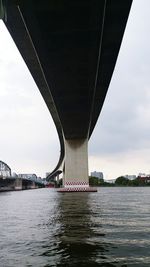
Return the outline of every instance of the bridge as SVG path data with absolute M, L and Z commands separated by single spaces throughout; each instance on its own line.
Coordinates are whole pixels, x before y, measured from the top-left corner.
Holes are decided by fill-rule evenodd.
M 128 0 L 123 1 L 117 0 L 72 0 L 68 1 L 64 0 L 14 0 L 10 1 L 1 1 L 0 13 L 2 18 L 30 71 L 42 95 L 55 123 L 60 142 L 60 157 L 57 165 L 51 175 L 54 176 L 63 165 L 63 182 L 64 188 L 60 191 L 90 191 L 88 177 L 88 141 L 93 131 L 102 108 L 114 69 L 125 29 L 132 1 Z
M 35 189 L 41 187 L 45 187 L 45 185 L 42 179 L 38 178 L 35 174 L 31 174 L 27 175 L 28 174 L 24 174 L 16 175 L 18 174 L 12 175 L 11 173 L 11 169 L 5 162 L 1 161 L 0 162 L 0 192 L 16 190 Z
M 0 177 L 0 192 L 11 191 L 15 191 L 31 189 L 36 189 L 45 187 L 45 185 L 43 181 L 37 180 L 30 178 L 30 179 L 13 176 L 2 176 L 4 177 Z

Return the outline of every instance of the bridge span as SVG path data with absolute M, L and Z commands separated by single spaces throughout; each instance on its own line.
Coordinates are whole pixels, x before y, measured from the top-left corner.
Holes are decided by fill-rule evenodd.
M 17 175 L 16 173 L 12 174 L 11 169 L 6 163 L 0 160 L 0 192 L 16 190 L 33 189 L 44 187 L 45 187 L 45 183 L 41 178 L 36 176 L 36 174 L 19 174 Z
M 123 1 L 117 0 L 72 0 L 68 1 L 64 0 L 14 0 L 6 2 L 2 0 L 1 15 L 5 24 L 17 46 L 33 77 L 47 105 L 56 126 L 60 142 L 61 153 L 58 163 L 52 175 L 59 170 L 63 161 L 63 170 L 64 174 L 63 179 L 64 187 L 63 191 L 89 191 L 88 170 L 88 141 L 92 133 L 102 108 L 114 69 L 125 29 L 132 1 L 128 0 Z
M 45 183 L 39 180 L 30 179 L 24 178 L 13 176 L 6 176 L 4 177 L 0 177 L 0 192 L 11 191 L 17 191 L 31 189 L 36 189 L 45 187 Z

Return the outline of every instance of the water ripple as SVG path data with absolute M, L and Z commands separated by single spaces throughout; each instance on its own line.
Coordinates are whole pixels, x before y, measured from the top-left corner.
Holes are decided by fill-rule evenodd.
M 72 267 L 77 266 L 95 267 L 99 266 L 114 267 L 146 267 L 150 266 L 150 255 L 149 251 L 150 243 L 150 188 L 100 188 L 98 193 L 58 194 L 54 189 L 42 189 L 17 192 L 1 193 L 0 198 L 0 266 L 5 267 L 47 267 L 51 266 L 59 267 L 68 266 Z

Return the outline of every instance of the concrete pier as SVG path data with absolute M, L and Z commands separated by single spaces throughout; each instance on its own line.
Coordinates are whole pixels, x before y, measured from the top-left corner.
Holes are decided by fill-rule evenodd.
M 22 179 L 20 178 L 16 178 L 14 182 L 14 189 L 17 190 L 22 190 Z
M 57 191 L 60 192 L 75 192 L 80 191 L 78 192 L 93 191 L 98 191 L 94 188 L 89 187 L 88 166 L 88 140 L 86 139 L 76 139 L 74 140 L 65 140 L 65 164 L 63 182 L 63 186 L 65 186 Z

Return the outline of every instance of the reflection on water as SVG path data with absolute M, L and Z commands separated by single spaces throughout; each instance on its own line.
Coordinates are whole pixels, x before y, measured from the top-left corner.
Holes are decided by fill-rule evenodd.
M 99 266 L 97 259 L 105 259 L 104 253 L 110 248 L 107 243 L 101 242 L 97 242 L 97 238 L 99 235 L 99 238 L 104 237 L 105 233 L 104 235 L 100 221 L 96 226 L 98 233 L 94 232 L 95 224 L 94 217 L 98 215 L 93 212 L 89 204 L 89 193 L 79 193 L 77 194 L 71 193 L 69 194 L 62 194 L 59 199 L 59 203 L 58 208 L 60 213 L 59 216 L 59 221 L 61 226 L 58 235 L 59 241 L 59 245 L 58 250 L 61 251 L 61 256 L 57 266 L 88 266 Z M 109 263 L 107 266 L 115 266 Z M 98 216 L 101 217 L 100 213 Z
M 10 267 L 14 266 L 21 267 L 29 266 L 43 267 L 56 266 L 54 267 L 67 266 L 73 267 L 76 266 L 85 266 L 132 267 L 146 267 L 150 266 L 150 254 L 149 250 L 150 244 L 150 188 L 102 188 L 96 193 L 64 193 L 60 194 L 52 189 L 45 189 L 6 193 L 0 194 L 0 266 L 5 267 Z
M 57 261 L 55 261 L 53 266 L 88 266 L 106 266 L 110 267 L 117 266 L 126 266 L 124 258 L 120 261 L 123 262 L 119 264 L 120 258 L 119 261 L 111 254 L 112 250 L 116 248 L 115 242 L 109 242 L 105 236 L 105 232 L 102 215 L 101 205 L 98 201 L 96 194 L 92 200 L 90 193 L 70 193 L 68 194 L 60 194 L 58 199 L 57 212 L 57 217 L 55 222 L 59 225 L 58 229 L 55 235 L 56 240 L 55 241 L 57 245 L 55 253 L 57 254 Z M 45 250 L 43 255 L 51 257 L 52 250 L 51 243 L 50 246 L 45 246 Z M 46 264 L 45 267 L 52 266 L 52 261 L 50 264 Z M 51 223 L 50 226 L 51 229 Z

